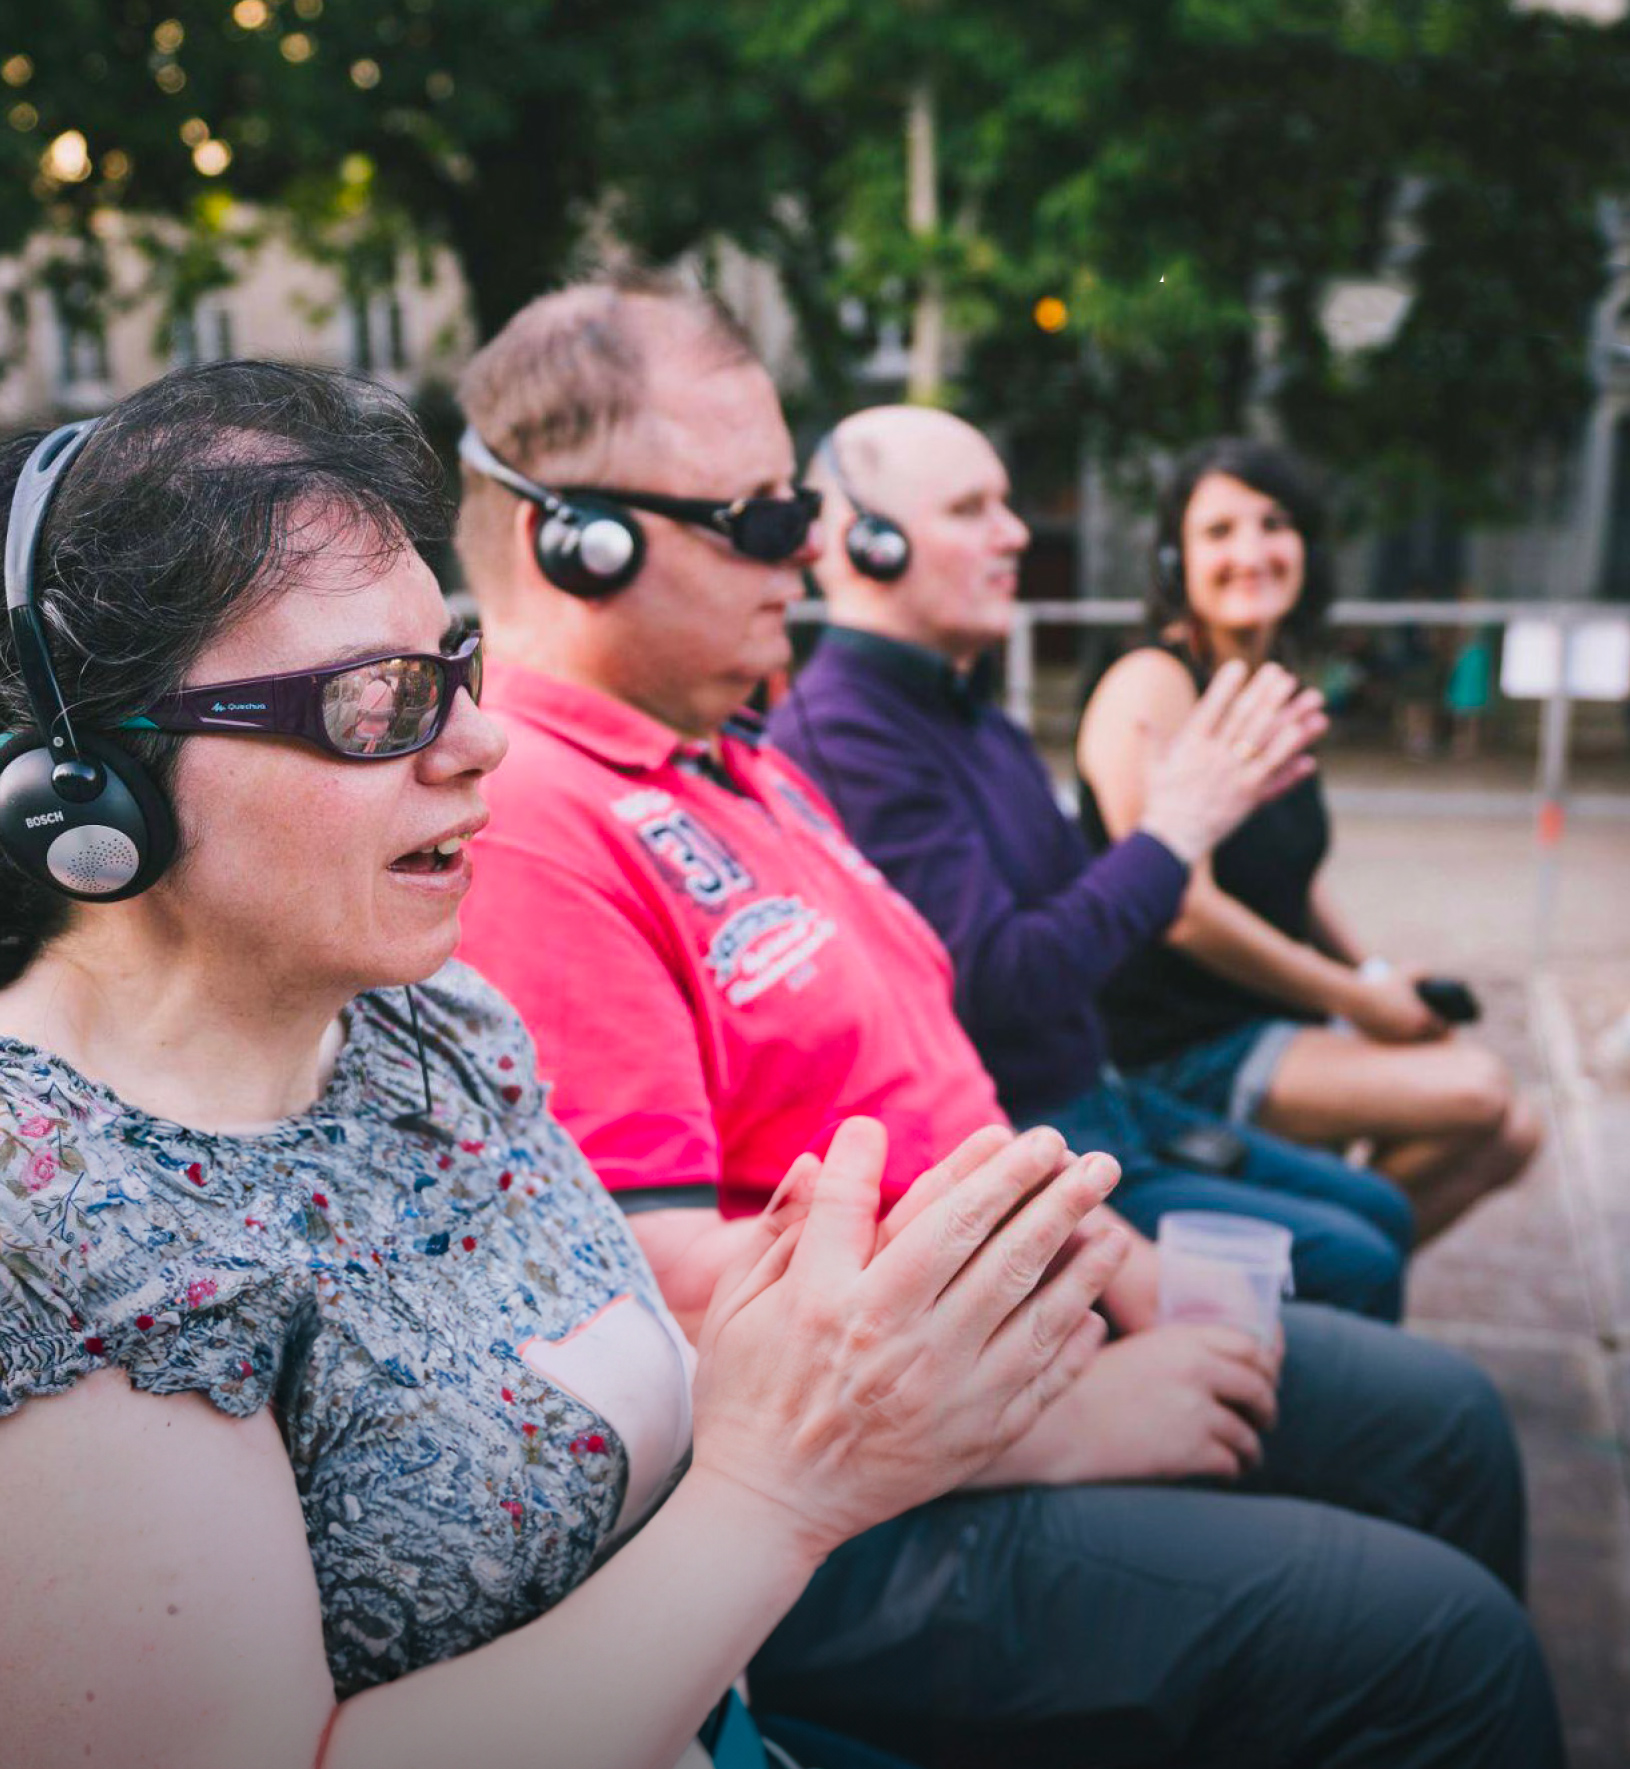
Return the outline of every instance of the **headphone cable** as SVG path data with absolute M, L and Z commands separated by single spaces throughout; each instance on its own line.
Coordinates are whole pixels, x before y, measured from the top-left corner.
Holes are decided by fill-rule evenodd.
M 413 987 L 407 984 L 404 989 L 408 1007 L 411 1033 L 416 1053 L 424 1095 L 423 1107 L 398 1114 L 391 1121 L 394 1128 L 430 1135 L 441 1135 L 441 1127 L 434 1122 L 435 1105 L 431 1086 L 427 1054 L 421 1030 Z

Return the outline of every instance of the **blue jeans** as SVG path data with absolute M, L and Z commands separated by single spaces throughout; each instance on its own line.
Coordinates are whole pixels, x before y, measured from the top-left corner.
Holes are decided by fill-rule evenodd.
M 1264 1464 L 1240 1490 L 1190 1484 L 1038 1487 L 956 1493 L 861 1535 L 831 1556 L 751 1665 L 753 1699 L 768 1712 L 798 1714 L 899 1752 L 928 1769 L 1403 1769 L 1564 1769 L 1558 1717 L 1540 1651 L 1519 1605 L 1525 1527 L 1521 1471 L 1501 1403 L 1486 1378 L 1455 1352 L 1349 1314 L 1289 1305 L 1278 1426 L 1264 1438 Z
M 1307 1024 L 1295 1020 L 1259 1018 L 1133 1071 L 1137 1080 L 1232 1124 L 1253 1122 L 1287 1048 Z
M 1402 1314 L 1404 1272 L 1414 1233 L 1413 1212 L 1404 1192 L 1377 1173 L 1349 1167 L 1333 1154 L 1304 1148 L 1243 1124 L 1229 1126 L 1245 1146 L 1246 1158 L 1238 1175 L 1202 1173 L 1183 1168 L 1159 1152 L 1186 1131 L 1216 1124 L 1219 1120 L 1143 1082 L 1108 1071 L 1096 1087 L 1058 1110 L 1033 1116 L 1028 1122 L 1053 1124 L 1075 1150 L 1103 1149 L 1120 1161 L 1123 1177 L 1110 1202 L 1133 1226 L 1152 1236 L 1166 1211 L 1198 1209 L 1237 1213 L 1272 1221 L 1292 1230 L 1295 1295 L 1305 1300 L 1322 1302 L 1394 1323 Z

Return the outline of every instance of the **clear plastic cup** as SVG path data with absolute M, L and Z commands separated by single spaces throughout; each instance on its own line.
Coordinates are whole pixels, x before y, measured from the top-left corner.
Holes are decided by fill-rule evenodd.
M 1157 1235 L 1159 1255 L 1159 1312 L 1161 1321 L 1234 1325 L 1266 1342 L 1272 1339 L 1278 1327 L 1281 1297 L 1291 1292 L 1291 1230 L 1256 1218 L 1206 1211 L 1173 1211 L 1160 1217 Z

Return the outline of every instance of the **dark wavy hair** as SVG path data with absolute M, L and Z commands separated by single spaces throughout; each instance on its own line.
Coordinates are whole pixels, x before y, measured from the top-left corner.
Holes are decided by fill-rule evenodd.
M 1327 512 L 1322 490 L 1310 470 L 1285 448 L 1247 438 L 1223 437 L 1200 443 L 1181 457 L 1158 503 L 1152 574 L 1144 611 L 1150 630 L 1159 633 L 1190 618 L 1182 556 L 1182 522 L 1197 485 L 1207 476 L 1218 473 L 1235 479 L 1281 504 L 1304 543 L 1305 561 L 1302 593 L 1283 627 L 1291 642 L 1303 642 L 1318 630 L 1334 596 L 1334 572 L 1327 539 Z
M 452 514 L 440 465 L 406 404 L 374 383 L 338 371 L 266 362 L 230 361 L 175 371 L 133 394 L 109 410 L 62 482 L 48 516 L 37 555 L 36 594 L 54 665 L 70 712 L 85 729 L 105 731 L 182 685 L 200 653 L 230 624 L 293 582 L 319 553 L 333 547 L 336 516 L 365 564 L 384 569 L 407 548 L 424 554 L 447 539 Z M 67 925 L 70 903 L 30 882 L 0 854 L 0 988 L 17 978 Z M 0 733 L 26 732 L 33 723 L 8 629 L 0 624 Z M 181 737 L 120 735 L 165 790 L 172 781 Z M 21 469 L 41 436 L 18 436 L 0 448 L 0 521 L 6 520 Z

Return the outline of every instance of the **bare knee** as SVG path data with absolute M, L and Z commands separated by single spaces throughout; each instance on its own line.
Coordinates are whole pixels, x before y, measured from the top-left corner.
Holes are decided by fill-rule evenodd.
M 1520 1102 L 1515 1094 L 1512 1078 L 1503 1062 L 1491 1052 L 1479 1046 L 1467 1046 L 1455 1053 L 1455 1063 L 1447 1081 L 1443 1102 L 1453 1130 L 1488 1135 L 1503 1132 L 1512 1112 Z
M 1532 1102 L 1525 1096 L 1518 1094 L 1513 1097 L 1501 1127 L 1500 1138 L 1511 1162 L 1511 1178 L 1523 1171 L 1538 1152 L 1544 1142 L 1544 1127 L 1542 1117 Z

